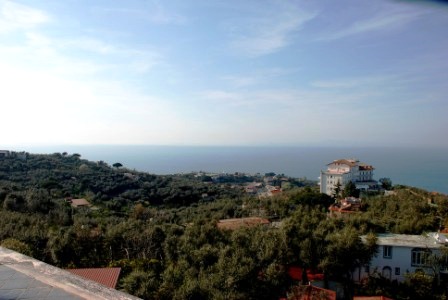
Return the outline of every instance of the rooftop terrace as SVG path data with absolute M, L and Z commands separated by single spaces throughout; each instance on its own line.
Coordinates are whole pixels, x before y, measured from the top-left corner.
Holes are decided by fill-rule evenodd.
M 57 300 L 61 299 L 68 300 L 134 300 L 141 299 L 131 295 L 112 289 L 98 283 L 83 278 L 66 271 L 8 249 L 0 247 L 0 300 L 30 299 L 31 300 Z

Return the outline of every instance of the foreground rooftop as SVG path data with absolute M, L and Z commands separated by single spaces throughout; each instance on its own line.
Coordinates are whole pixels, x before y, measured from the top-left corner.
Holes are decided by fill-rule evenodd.
M 8 249 L 0 247 L 0 299 L 3 300 L 23 299 L 56 300 L 62 299 L 67 300 L 134 300 L 141 299 L 131 295 L 109 288 L 101 284 L 83 278 L 66 271 Z

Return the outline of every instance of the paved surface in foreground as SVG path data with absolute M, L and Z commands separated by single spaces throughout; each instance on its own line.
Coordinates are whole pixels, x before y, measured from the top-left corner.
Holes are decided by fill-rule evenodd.
M 105 286 L 96 282 L 81 277 L 43 262 L 2 247 L 0 247 L 0 300 L 86 300 L 138 300 L 139 298 Z
M 42 282 L 11 268 L 6 265 L 0 265 L 0 300 L 17 300 L 22 299 L 57 300 L 61 299 L 68 300 L 81 300 L 86 299 L 69 293 L 60 288 Z

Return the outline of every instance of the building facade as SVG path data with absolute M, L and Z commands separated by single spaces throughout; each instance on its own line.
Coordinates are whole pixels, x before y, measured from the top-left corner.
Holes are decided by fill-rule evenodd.
M 8 157 L 10 155 L 10 151 L 6 150 L 0 150 L 0 157 Z
M 342 189 L 349 182 L 353 182 L 356 186 L 357 189 L 364 190 L 368 190 L 377 187 L 377 183 L 373 178 L 373 172 L 374 170 L 373 166 L 362 163 L 358 160 L 354 159 L 338 159 L 327 165 L 327 170 L 321 172 L 320 177 L 320 192 L 331 196 L 334 194 L 335 188 L 339 183 Z
M 431 264 L 431 257 L 441 254 L 441 248 L 448 246 L 448 240 L 445 235 L 437 233 L 431 233 L 423 235 L 416 235 L 394 234 L 379 234 L 377 237 L 378 253 L 371 259 L 370 264 L 357 269 L 353 274 L 353 281 L 359 281 L 376 272 L 388 279 L 403 282 L 407 273 L 413 273 L 419 270 L 424 272 L 429 275 L 434 275 L 434 265 Z

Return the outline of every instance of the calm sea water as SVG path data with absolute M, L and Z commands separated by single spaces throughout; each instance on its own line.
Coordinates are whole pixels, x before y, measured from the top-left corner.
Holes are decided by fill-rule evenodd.
M 102 160 L 110 164 L 120 161 L 126 168 L 157 174 L 163 174 L 184 173 L 193 171 L 262 173 L 273 172 L 293 177 L 305 177 L 316 181 L 321 169 L 326 169 L 326 164 L 338 158 L 356 158 L 375 167 L 375 178 L 389 177 L 394 184 L 403 184 L 440 192 L 448 194 L 448 149 L 396 148 L 342 148 L 320 147 L 229 147 L 175 146 L 53 146 L 51 147 L 35 147 L 27 149 L 12 149 L 34 153 L 49 153 L 58 152 L 79 153 L 83 158 L 95 161 Z

